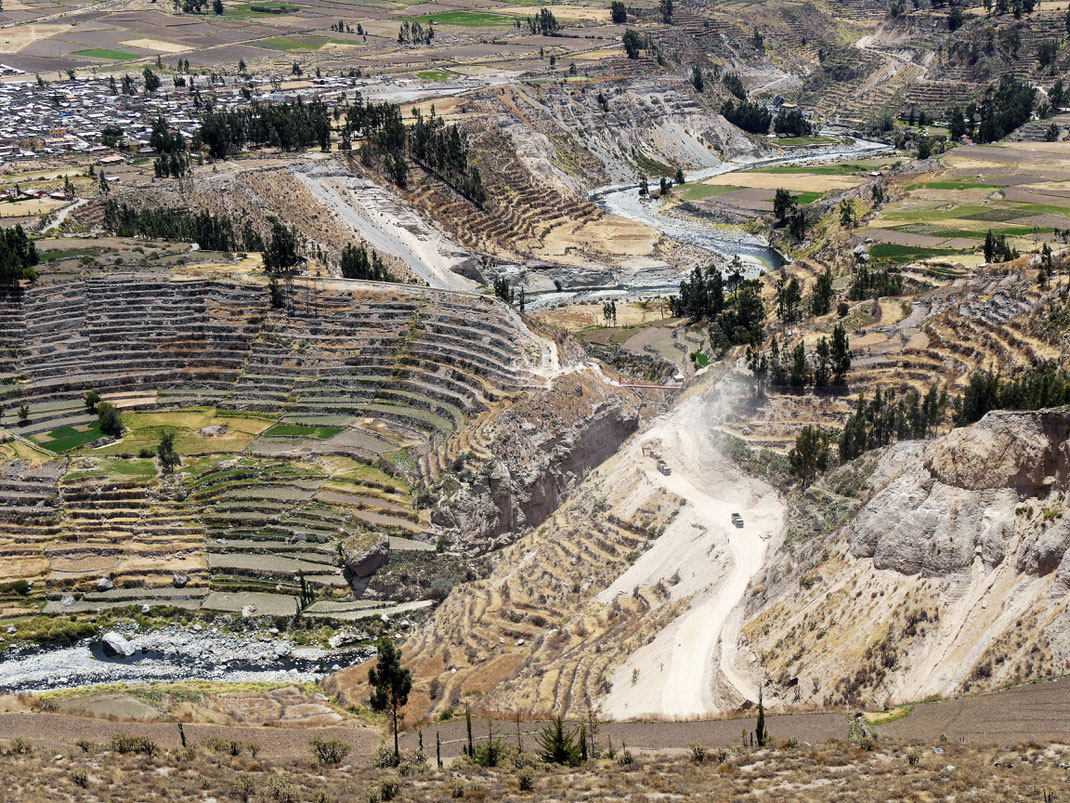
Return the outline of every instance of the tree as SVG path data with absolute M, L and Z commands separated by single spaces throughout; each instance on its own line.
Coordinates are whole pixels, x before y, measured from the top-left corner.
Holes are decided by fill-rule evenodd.
M 615 24 L 623 24 L 627 22 L 627 11 L 624 3 L 619 0 L 613 0 L 610 7 L 611 13 L 611 21 Z
M 660 5 L 659 7 L 662 20 L 665 24 L 673 24 L 673 0 L 660 0 Z
M 541 730 L 537 737 L 539 748 L 539 756 L 544 762 L 569 766 L 578 766 L 581 762 L 581 750 L 576 741 L 576 734 L 565 727 L 562 717 L 557 716 L 552 723 Z
M 269 301 L 272 308 L 281 309 L 285 304 L 285 295 L 276 275 L 273 274 L 269 276 Z
M 29 420 L 30 411 L 28 406 L 24 404 L 19 407 L 17 412 L 17 416 L 21 425 L 26 425 Z
M 246 64 L 242 58 L 240 58 L 237 67 L 239 73 L 245 73 L 247 68 Z
M 91 413 L 96 413 L 97 405 L 100 403 L 101 399 L 100 395 L 95 391 L 90 390 L 84 395 L 84 404 L 87 411 Z
M 818 473 L 826 470 L 830 464 L 831 458 L 828 434 L 816 426 L 806 425 L 797 437 L 795 446 L 789 451 L 788 459 L 791 473 L 805 485 L 810 484 L 816 477 Z
M 157 449 L 157 455 L 164 473 L 171 473 L 176 466 L 180 464 L 180 458 L 174 447 L 174 432 L 168 431 L 162 434 Z
M 809 223 L 806 211 L 804 209 L 800 209 L 793 214 L 789 220 L 789 229 L 793 237 L 800 242 L 806 239 L 806 233 Z
M 815 355 L 815 360 L 814 381 L 815 387 L 825 387 L 829 384 L 830 376 L 830 366 L 831 360 L 829 343 L 827 337 L 821 337 L 816 344 Z
M 273 218 L 271 238 L 263 252 L 263 261 L 265 269 L 268 273 L 286 272 L 293 269 L 301 260 L 297 253 L 297 244 L 294 230 L 280 222 L 277 218 Z
M 1058 126 L 1056 123 L 1052 122 L 1045 131 L 1045 141 L 1054 142 L 1058 140 L 1060 131 Z
M 145 91 L 147 95 L 153 93 L 161 86 L 161 81 L 158 75 L 149 68 L 147 66 L 143 71 L 143 75 L 145 83 Z
M 102 402 L 97 405 L 98 422 L 101 432 L 112 437 L 118 438 L 122 433 L 122 427 L 120 417 L 117 409 L 111 404 L 107 402 Z
M 634 29 L 627 29 L 622 38 L 622 44 L 628 58 L 633 60 L 639 58 L 642 41 L 640 36 Z
M 853 356 L 846 330 L 842 323 L 837 323 L 833 330 L 831 346 L 831 355 L 832 371 L 837 383 L 843 385 L 846 375 L 850 368 Z
M 795 198 L 787 189 L 779 188 L 776 192 L 774 200 L 774 214 L 778 222 L 782 223 L 797 210 L 797 203 Z
M 954 141 L 960 141 L 965 134 L 967 129 L 964 115 L 961 107 L 955 105 L 950 112 L 949 127 L 949 136 Z
M 376 643 L 378 654 L 377 665 L 368 670 L 368 681 L 373 690 L 370 700 L 371 708 L 379 713 L 389 711 L 392 718 L 395 760 L 400 762 L 399 737 L 399 709 L 405 706 L 413 685 L 411 671 L 401 667 L 401 653 L 389 637 L 383 636 Z
M 851 199 L 844 199 L 839 203 L 840 220 L 841 226 L 846 229 L 854 229 L 858 224 L 858 216 L 854 201 Z
M 692 84 L 696 92 L 701 93 L 704 91 L 704 76 L 701 68 L 697 65 L 695 65 L 692 70 L 691 78 Z
M 767 740 L 765 725 L 764 703 L 763 696 L 763 690 L 760 686 L 755 733 L 755 741 L 759 747 L 764 747 Z
M 808 363 L 803 343 L 799 342 L 794 348 L 792 352 L 792 360 L 790 372 L 790 382 L 792 386 L 797 388 L 805 386 L 808 382 L 810 377 L 809 363 Z
M 810 298 L 810 314 L 816 316 L 826 315 L 830 310 L 834 293 L 832 275 L 827 267 L 824 272 L 816 278 L 812 294 Z
M 927 137 L 922 136 L 917 138 L 917 159 L 923 161 L 929 159 L 932 152 L 932 145 L 931 140 Z
M 213 0 L 213 10 L 215 15 L 219 16 L 223 15 L 224 11 L 224 6 L 222 0 Z
M 685 182 L 685 177 L 682 168 L 678 168 L 675 175 L 675 183 L 678 185 L 683 185 Z

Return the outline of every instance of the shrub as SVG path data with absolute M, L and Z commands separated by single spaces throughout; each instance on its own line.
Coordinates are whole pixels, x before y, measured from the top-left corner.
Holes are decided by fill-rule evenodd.
M 219 737 L 208 737 L 201 743 L 204 747 L 212 751 L 217 752 L 236 757 L 242 753 L 244 746 L 241 741 L 223 739 Z
M 296 786 L 295 786 L 280 775 L 273 775 L 269 780 L 267 784 L 268 792 L 273 799 L 279 803 L 296 803 L 299 799 L 299 792 Z
M 86 788 L 88 785 L 88 772 L 83 768 L 77 767 L 72 770 L 70 776 L 73 783 L 82 788 Z
M 714 755 L 716 760 L 718 764 L 722 764 L 728 760 L 729 754 L 729 749 L 722 747 L 717 750 Z
M 464 782 L 460 779 L 454 779 L 450 785 L 450 789 L 451 797 L 456 799 L 465 798 L 465 787 Z
M 251 773 L 245 772 L 240 772 L 233 776 L 230 782 L 230 786 L 233 794 L 240 800 L 246 803 L 254 796 L 256 789 L 256 782 L 255 778 Z
M 875 747 L 873 739 L 869 737 L 863 737 L 859 742 L 859 747 L 863 750 L 868 751 L 872 751 Z
M 401 783 L 399 778 L 387 776 L 380 780 L 379 791 L 382 801 L 388 801 L 392 800 L 400 794 L 401 788 Z
M 906 757 L 909 765 L 914 766 L 918 764 L 919 760 L 919 756 L 915 752 L 911 751 L 912 752 L 908 752 Z
M 350 745 L 339 739 L 332 739 L 326 740 L 318 738 L 314 738 L 309 741 L 314 755 L 322 764 L 333 765 L 338 765 L 349 753 L 351 749 Z
M 112 750 L 121 754 L 134 753 L 140 753 L 151 757 L 157 753 L 158 748 L 154 741 L 146 736 L 138 736 L 120 733 L 113 736 L 110 745 Z
M 390 747 L 384 743 L 380 745 L 372 759 L 372 767 L 380 769 L 396 767 L 400 762 Z
M 87 739 L 82 738 L 75 742 L 76 746 L 80 748 L 84 753 L 88 753 L 97 747 L 97 744 Z
M 708 750 L 704 745 L 697 743 L 693 743 L 689 745 L 689 750 L 690 758 L 697 763 L 702 763 L 708 757 Z
M 522 767 L 518 773 L 518 780 L 520 791 L 532 791 L 534 788 L 534 775 L 531 769 L 527 767 Z

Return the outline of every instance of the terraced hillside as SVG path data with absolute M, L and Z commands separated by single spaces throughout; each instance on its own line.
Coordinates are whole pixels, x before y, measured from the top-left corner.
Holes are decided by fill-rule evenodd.
M 433 526 L 410 491 L 420 453 L 444 449 L 485 414 L 526 393 L 543 392 L 543 374 L 556 364 L 556 346 L 531 333 L 514 312 L 489 298 L 342 282 L 293 289 L 289 309 L 272 310 L 259 284 L 182 278 L 157 271 L 115 272 L 63 282 L 46 281 L 2 296 L 5 432 L 0 477 L 0 557 L 5 573 L 4 601 L 49 600 L 45 612 L 69 614 L 142 605 L 286 615 L 305 605 L 307 615 L 347 619 L 376 615 L 395 604 L 367 583 L 390 555 L 434 550 Z M 91 390 L 121 409 L 122 436 L 108 438 L 83 398 Z M 155 461 L 158 443 L 169 432 L 182 462 L 172 473 Z M 414 589 L 392 588 L 410 599 Z

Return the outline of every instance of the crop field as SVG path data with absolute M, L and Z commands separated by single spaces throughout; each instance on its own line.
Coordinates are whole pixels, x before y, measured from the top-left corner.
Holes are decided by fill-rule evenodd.
M 126 432 L 118 442 L 98 451 L 103 454 L 136 454 L 143 449 L 154 449 L 166 431 L 175 434 L 175 449 L 181 454 L 202 454 L 240 451 L 258 435 L 271 427 L 274 422 L 272 417 L 223 414 L 213 409 L 196 409 L 164 412 L 125 412 L 121 417 Z M 227 428 L 219 434 L 204 434 L 199 431 L 211 427 Z
M 1051 240 L 1058 230 L 1070 228 L 1070 219 L 1064 194 L 1070 187 L 1070 171 L 1060 166 L 1070 151 L 1065 143 L 1050 143 L 1030 162 L 1023 163 L 1016 149 L 987 146 L 969 146 L 955 149 L 941 158 L 942 169 L 912 181 L 903 188 L 902 195 L 885 207 L 866 233 L 880 244 L 874 247 L 890 261 L 902 262 L 979 248 L 988 231 L 1007 236 L 1019 250 L 1031 250 L 1038 241 Z M 922 249 L 913 255 L 905 249 Z
M 343 431 L 344 427 L 318 426 L 285 423 L 275 425 L 264 432 L 265 437 L 310 438 L 325 440 L 333 437 Z
M 419 16 L 398 18 L 412 22 L 429 23 L 466 27 L 510 27 L 515 25 L 512 18 L 500 14 L 472 11 L 451 11 L 440 14 L 427 14 Z
M 102 48 L 92 48 L 83 50 L 74 51 L 72 55 L 88 57 L 89 58 L 122 61 L 126 61 L 138 59 L 139 55 L 114 49 Z
M 77 448 L 102 437 L 104 433 L 100 429 L 99 423 L 93 422 L 89 424 L 74 426 L 63 426 L 49 432 L 42 436 L 35 436 L 34 440 L 38 442 L 45 448 L 57 453 L 61 453 Z

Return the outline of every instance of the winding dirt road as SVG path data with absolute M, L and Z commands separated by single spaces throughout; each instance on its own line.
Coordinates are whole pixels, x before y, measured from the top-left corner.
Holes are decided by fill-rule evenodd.
M 598 598 L 605 604 L 639 586 L 650 587 L 662 581 L 671 589 L 668 604 L 683 601 L 687 607 L 650 642 L 632 653 L 613 673 L 611 691 L 602 702 L 602 714 L 615 720 L 647 716 L 686 718 L 718 713 L 728 708 L 724 701 L 737 695 L 756 700 L 758 684 L 737 666 L 736 646 L 741 618 L 734 614 L 751 580 L 762 566 L 769 538 L 780 532 L 785 511 L 774 488 L 746 475 L 721 454 L 712 436 L 714 422 L 730 407 L 729 398 L 747 391 L 738 373 L 715 383 L 699 380 L 679 405 L 653 424 L 647 434 L 630 445 L 630 459 L 642 467 L 640 483 L 661 488 L 686 501 L 674 520 L 652 546 Z M 740 512 L 746 525 L 741 530 L 732 525 L 731 514 Z M 656 468 L 659 457 L 671 468 L 667 476 Z M 721 680 L 735 689 L 717 688 Z

